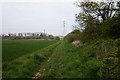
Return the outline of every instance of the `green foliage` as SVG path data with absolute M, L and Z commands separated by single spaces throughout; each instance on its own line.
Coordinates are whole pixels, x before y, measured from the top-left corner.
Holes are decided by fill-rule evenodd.
M 119 57 L 120 49 L 120 39 L 114 40 L 110 39 L 106 40 L 101 39 L 103 40 L 98 40 L 98 41 L 87 44 L 86 44 L 82 47 L 79 48 L 79 50 L 73 51 L 70 49 L 72 48 L 68 49 L 67 48 L 64 50 L 67 50 L 69 54 L 68 55 L 73 52 L 74 56 L 76 54 L 74 53 L 79 53 L 79 57 L 80 59 L 79 58 L 80 63 L 79 67 L 80 71 L 79 76 L 81 76 L 83 78 L 105 78 L 103 79 L 110 78 L 115 78 L 119 79 L 120 78 L 119 74 L 120 74 L 119 70 L 120 70 L 119 60 L 120 56 Z M 65 58 L 69 61 L 69 57 Z M 70 60 L 73 61 L 73 60 L 74 59 Z M 73 55 L 72 56 L 73 58 Z M 77 57 L 76 58 L 77 60 Z
M 102 39 L 102 43 L 100 43 L 99 47 L 98 45 L 97 58 L 99 60 L 103 60 L 104 57 L 113 57 L 114 55 L 114 58 L 117 54 L 115 53 L 117 53 L 117 49 L 114 43 L 116 41 L 110 40 L 105 40 L 107 41 L 103 40 Z
M 103 58 L 103 60 L 98 62 L 98 67 L 100 68 L 98 74 L 100 77 L 105 78 L 120 78 L 119 73 L 119 68 L 120 70 L 118 60 L 120 60 L 116 57 L 109 57 L 107 58 Z
M 54 39 L 54 36 L 52 35 L 48 35 L 48 39 Z
M 113 39 L 120 38 L 120 30 L 119 32 L 120 28 L 120 21 L 119 23 L 120 19 L 120 16 L 116 16 L 118 17 L 111 18 L 113 19 L 109 18 L 102 23 L 101 28 L 102 33 L 102 37 L 106 39 L 107 38 L 112 38 Z
M 106 78 L 104 79 L 109 78 L 118 78 L 118 79 L 120 78 L 119 73 L 119 68 L 120 70 L 119 63 L 119 56 L 118 58 L 119 52 L 119 47 L 120 45 L 117 46 L 117 44 L 120 44 L 119 38 L 118 40 L 112 40 L 108 39 L 110 40 L 100 40 L 93 44 L 94 43 L 89 44 L 89 47 L 88 44 L 85 50 L 86 53 L 87 51 L 87 55 L 86 59 L 87 57 L 91 57 L 92 60 L 94 58 L 92 57 L 96 57 L 97 61 L 97 65 L 98 69 L 97 73 L 100 78 Z M 94 56 L 89 56 L 90 52 L 91 54 L 91 55 L 93 54 Z
M 96 27 L 93 25 L 89 27 L 87 27 L 85 28 L 83 32 L 82 32 L 80 36 L 81 36 L 80 41 L 84 43 L 87 43 L 85 42 L 89 43 L 95 41 L 99 38 L 101 33 L 100 28 L 101 27 Z
M 100 21 L 102 20 L 98 17 L 101 17 L 103 22 L 105 20 L 109 17 L 112 17 L 110 18 L 114 17 L 115 13 L 113 12 L 117 9 L 118 9 L 115 5 L 115 3 L 118 3 L 113 1 L 103 2 L 96 2 L 89 0 L 91 1 L 82 1 L 84 2 L 78 1 L 76 2 L 76 6 L 80 7 L 82 11 L 78 14 L 76 14 L 76 20 L 80 25 L 84 25 L 85 28 L 86 23 L 90 22 L 89 21 L 89 16 L 90 18 L 91 16 L 92 20 Z
M 97 56 L 96 56 L 98 60 L 98 64 L 99 70 L 98 75 L 102 78 L 118 78 L 119 79 L 120 78 L 119 73 L 120 66 L 119 68 L 120 64 L 119 66 L 119 55 L 118 57 L 119 53 L 119 49 L 120 49 L 119 47 L 120 45 L 117 46 L 116 44 L 120 44 L 120 43 L 119 39 L 116 40 L 105 40 L 107 41 L 103 40 L 102 39 L 102 43 L 100 43 L 100 44 L 97 51 Z
M 72 42 L 76 40 L 79 40 L 80 38 L 80 34 L 81 32 L 79 30 L 75 30 L 73 31 L 66 36 L 65 36 L 64 40 L 67 42 Z
M 117 6 L 116 7 L 115 3 L 118 3 L 113 1 L 105 2 L 95 2 L 91 1 L 87 2 L 88 1 L 84 1 L 82 2 L 78 1 L 77 0 L 76 5 L 81 8 L 82 11 L 78 14 L 76 14 L 76 21 L 77 21 L 79 25 L 81 30 L 81 34 L 79 34 L 80 36 L 80 41 L 84 43 L 89 43 L 94 42 L 100 39 L 115 39 L 120 38 L 120 30 L 119 32 L 120 28 L 120 16 L 119 5 Z
M 59 40 L 61 39 L 57 36 L 53 39 L 58 40 Z

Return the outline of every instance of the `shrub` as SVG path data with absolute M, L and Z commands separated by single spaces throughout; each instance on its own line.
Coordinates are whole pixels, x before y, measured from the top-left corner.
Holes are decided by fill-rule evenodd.
M 102 43 L 100 43 L 97 49 L 97 56 L 96 56 L 98 61 L 98 65 L 99 69 L 98 76 L 102 78 L 120 78 L 120 77 L 119 73 L 120 75 L 119 69 L 120 71 L 119 62 L 119 55 L 118 57 L 119 53 L 119 45 L 120 47 L 119 43 L 120 45 L 119 39 L 115 40 L 105 40 L 107 41 L 102 40 Z
M 98 75 L 103 78 L 120 78 L 119 73 L 119 67 L 118 58 L 116 57 L 110 57 L 106 58 L 102 58 L 104 59 L 101 61 L 100 60 L 98 64 L 99 70 Z
M 76 40 L 80 40 L 80 31 L 79 30 L 75 30 L 73 31 L 67 35 L 65 36 L 64 40 L 67 42 L 72 42 Z
M 52 35 L 48 35 L 48 39 L 54 39 L 54 36 Z
M 57 36 L 56 35 L 55 40 L 59 40 L 61 39 Z
M 120 28 L 120 21 L 119 23 L 120 19 L 120 16 L 117 16 L 119 17 L 109 18 L 106 20 L 105 19 L 105 23 L 104 21 L 101 26 L 102 36 L 104 38 L 111 38 L 115 39 L 120 38 L 120 30 L 119 32 Z

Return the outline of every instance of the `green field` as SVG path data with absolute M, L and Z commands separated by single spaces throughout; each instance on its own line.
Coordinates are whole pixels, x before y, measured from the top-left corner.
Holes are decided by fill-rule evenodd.
M 3 40 L 2 43 L 2 61 L 3 63 L 6 62 L 16 59 L 19 57 L 21 57 L 21 56 L 29 54 L 40 49 L 48 46 L 52 44 L 57 42 L 58 41 L 54 41 L 42 40 Z
M 2 74 L 3 78 L 29 78 L 33 76 L 37 71 L 42 64 L 52 53 L 55 47 L 59 44 L 58 41 L 39 40 L 3 40 L 2 47 L 3 53 L 2 58 L 3 56 Z

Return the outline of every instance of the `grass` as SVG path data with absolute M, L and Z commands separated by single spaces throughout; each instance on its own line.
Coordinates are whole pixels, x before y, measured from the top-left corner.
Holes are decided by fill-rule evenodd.
M 3 75 L 4 77 L 17 78 L 29 78 L 34 75 L 33 74 L 37 73 L 38 70 L 43 67 L 46 69 L 42 71 L 41 75 L 39 75 L 39 78 L 45 79 L 48 78 L 110 78 L 119 78 L 119 71 L 118 73 L 119 65 L 118 61 L 119 56 L 118 53 L 120 52 L 120 48 L 119 43 L 120 45 L 120 38 L 119 40 L 111 41 L 105 41 L 101 40 L 96 42 L 96 43 L 87 44 L 81 47 L 74 47 L 71 43 L 63 42 L 65 41 L 60 41 L 45 48 L 24 56 L 22 56 L 14 60 L 10 63 L 7 65 L 5 65 L 5 69 L 3 66 Z M 49 57 L 51 57 L 50 61 L 44 66 L 43 66 L 46 62 Z M 52 58 L 51 56 L 52 54 Z
M 91 57 L 85 57 L 89 54 L 87 53 L 85 53 L 85 48 L 87 47 L 83 46 L 85 47 L 76 48 L 72 46 L 73 45 L 69 43 L 65 43 L 64 46 L 63 50 L 62 65 L 63 63 L 62 72 L 62 77 L 65 78 L 97 78 L 96 73 L 97 75 L 96 71 L 97 65 L 96 67 L 95 57 L 92 57 L 92 60 Z M 92 50 L 91 53 L 93 53 Z
M 7 64 L 4 64 L 3 66 L 3 70 L 2 75 L 3 73 L 3 78 L 32 78 L 34 75 L 43 64 L 53 52 L 56 47 L 57 46 L 58 46 L 60 42 L 58 42 L 56 43 L 51 45 L 47 47 L 34 52 L 30 54 L 25 55 L 13 60 Z
M 58 41 L 54 41 L 42 40 L 3 40 L 2 43 L 2 60 L 4 64 L 5 62 L 8 63 L 8 62 L 18 58 L 19 57 L 26 55 L 38 50 L 48 46 L 52 44 L 57 42 Z
M 46 71 L 40 76 L 38 77 L 43 78 L 96 78 L 99 76 L 96 76 L 97 72 L 97 69 L 95 57 L 94 56 L 92 60 L 91 57 L 87 57 L 86 59 L 86 55 L 87 56 L 84 51 L 85 47 L 77 48 L 73 47 L 71 43 L 68 43 L 64 42 L 56 48 L 55 54 L 51 61 L 49 63 L 46 68 Z
M 96 65 L 97 61 L 95 57 L 94 56 L 96 55 L 94 55 L 96 51 L 91 48 L 89 47 L 91 46 L 86 46 L 79 48 L 74 47 L 71 43 L 67 43 L 63 41 L 62 43 L 60 42 L 57 43 L 49 46 L 48 47 L 37 51 L 32 53 L 26 53 L 26 55 L 22 55 L 22 56 L 17 58 L 17 57 L 8 64 L 4 64 L 3 67 L 3 77 L 16 78 L 29 78 L 33 76 L 44 63 L 48 58 L 50 55 L 54 53 L 53 57 L 52 58 L 49 63 L 45 66 L 46 70 L 43 72 L 41 76 L 38 77 L 45 78 L 97 78 L 97 70 L 98 70 Z M 34 44 L 35 42 L 33 41 L 33 44 L 37 46 L 38 44 L 36 43 L 40 43 L 39 41 Z M 41 40 L 41 45 L 43 45 L 42 41 L 43 42 L 46 42 Z M 30 41 L 31 43 L 28 43 L 29 45 L 32 44 L 32 42 Z M 56 42 L 51 42 L 51 43 L 55 43 Z M 50 42 L 48 42 L 49 43 L 50 45 Z M 17 42 L 16 44 L 18 45 Z M 31 52 L 33 51 L 32 49 Z M 25 44 L 27 44 L 26 42 Z
M 46 65 L 45 69 L 46 67 L 46 71 L 43 72 L 42 75 L 39 76 L 39 77 L 44 79 L 49 78 L 60 78 L 61 76 L 61 68 L 60 63 L 61 65 L 61 59 L 62 51 L 63 43 L 59 45 L 58 45 L 54 51 L 53 55 L 54 53 L 54 55 L 51 60 L 48 64 L 49 65 Z

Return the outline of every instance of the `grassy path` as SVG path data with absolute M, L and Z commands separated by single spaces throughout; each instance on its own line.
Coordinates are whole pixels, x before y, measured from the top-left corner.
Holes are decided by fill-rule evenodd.
M 92 78 L 97 77 L 96 74 L 96 68 L 97 70 L 96 66 L 95 61 L 96 60 L 89 58 L 86 59 L 87 55 L 83 52 L 85 52 L 84 49 L 85 48 L 76 48 L 71 45 L 73 44 L 63 42 L 57 46 L 54 50 L 54 51 L 51 56 L 50 56 L 46 62 L 40 69 L 36 75 L 38 75 L 35 77 L 44 79 L 53 78 Z
M 38 71 L 34 76 L 34 77 L 31 78 L 36 79 L 41 76 L 42 73 L 44 73 L 48 64 L 54 56 L 56 54 L 56 50 L 57 50 L 59 46 L 57 46 L 51 55 L 48 59 L 43 65 L 42 67 L 41 65 L 41 67 Z M 60 45 L 60 44 L 59 43 L 59 45 Z
M 35 79 L 40 78 L 44 78 L 53 77 L 52 75 L 54 75 L 54 79 L 55 78 L 60 78 L 61 76 L 61 72 L 60 74 L 61 70 L 60 72 L 61 68 L 59 65 L 61 64 L 61 59 L 62 51 L 63 43 L 62 43 L 60 44 L 56 47 L 51 55 L 48 59 L 43 65 L 44 66 L 41 66 L 37 73 L 34 75 L 35 76 L 31 78 Z

